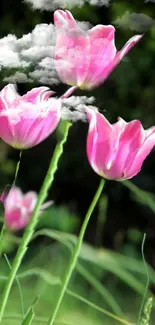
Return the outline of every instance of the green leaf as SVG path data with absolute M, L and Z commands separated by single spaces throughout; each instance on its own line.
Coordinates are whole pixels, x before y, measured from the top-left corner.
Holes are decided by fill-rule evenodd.
M 122 182 L 123 185 L 130 189 L 130 190 L 134 195 L 134 199 L 142 204 L 144 204 L 148 206 L 154 213 L 155 211 L 155 195 L 147 191 L 142 190 L 140 189 L 134 184 L 130 181 L 129 180 Z
M 31 324 L 33 319 L 35 315 L 34 310 L 34 305 L 38 302 L 39 298 L 40 297 L 36 297 L 32 304 L 32 305 L 29 309 L 22 323 L 20 324 L 23 325 L 29 325 Z
M 31 308 L 26 315 L 26 316 L 21 324 L 22 325 L 30 325 L 31 324 L 35 314 L 34 313 L 32 308 Z

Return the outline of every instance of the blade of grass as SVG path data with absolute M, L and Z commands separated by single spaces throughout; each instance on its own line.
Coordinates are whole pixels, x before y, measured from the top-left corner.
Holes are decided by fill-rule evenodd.
M 113 312 L 117 314 L 117 315 L 122 317 L 123 315 L 122 311 L 120 307 L 117 303 L 115 299 L 112 295 L 109 290 L 104 287 L 97 279 L 96 277 L 91 274 L 88 270 L 79 263 L 77 263 L 76 268 L 76 269 L 81 276 L 87 280 L 96 290 L 102 297 L 113 311 Z
M 37 303 L 39 299 L 39 297 L 36 297 L 28 311 L 24 319 L 21 324 L 22 325 L 31 325 L 31 324 L 33 320 L 35 315 L 34 311 L 34 307 Z
M 23 295 L 20 283 L 17 275 L 15 278 L 15 282 L 16 281 L 19 291 L 20 299 L 21 306 L 21 310 L 23 319 L 24 319 L 25 311 L 24 313 L 24 308 Z M 10 270 L 11 270 L 12 267 L 6 254 L 4 254 L 4 257 Z
M 133 324 L 116 315 L 115 315 L 99 306 L 93 303 L 87 299 L 76 293 L 68 289 L 67 288 L 66 292 L 68 295 L 73 297 L 78 300 L 83 302 L 89 306 L 90 307 L 108 316 L 113 319 L 114 319 L 123 324 L 128 325 L 133 325 Z M 53 285 L 53 275 L 51 277 L 51 273 L 45 270 L 38 268 L 39 269 L 34 269 L 34 273 L 32 269 L 27 272 L 28 273 L 24 272 L 18 275 L 18 277 L 22 279 L 28 276 L 32 276 L 35 275 L 42 278 L 48 285 Z M 54 285 L 62 285 L 61 279 L 58 283 L 55 282 Z M 8 277 L 5 277 L 5 281 L 7 278 Z M 3 279 L 4 281 L 4 276 Z M 1 276 L 0 278 L 1 280 Z
M 114 259 L 107 259 L 107 255 L 100 256 L 100 250 L 98 250 L 91 246 L 87 244 L 83 243 L 81 249 L 79 256 L 79 258 L 96 265 L 106 271 L 110 272 L 114 274 L 135 291 L 140 294 L 143 294 L 145 286 L 134 276 L 127 271 L 123 269 L 121 265 Z M 76 245 L 77 239 L 78 238 L 74 235 L 56 231 L 51 230 L 53 231 L 48 230 L 48 231 L 44 229 L 38 232 L 36 232 L 35 236 L 40 235 L 48 236 L 52 238 L 57 237 L 57 241 L 61 236 L 61 241 L 63 244 L 63 238 L 69 241 L 74 245 Z

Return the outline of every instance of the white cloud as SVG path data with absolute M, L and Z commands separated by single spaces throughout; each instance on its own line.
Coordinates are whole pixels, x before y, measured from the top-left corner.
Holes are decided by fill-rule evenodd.
M 120 17 L 119 17 L 112 23 L 119 27 L 128 28 L 135 31 L 139 32 L 143 32 L 154 26 L 155 26 L 155 20 L 149 16 L 143 13 L 132 13 L 128 11 L 126 11 L 125 14 Z
M 33 82 L 33 79 L 28 78 L 28 77 L 25 73 L 21 72 L 16 72 L 15 74 L 9 77 L 5 77 L 4 80 L 4 82 L 15 83 L 17 82 L 22 83 L 29 83 Z
M 51 85 L 56 84 L 59 82 L 56 75 L 55 71 L 51 71 L 46 69 L 36 69 L 35 71 L 31 72 L 28 74 L 30 78 L 34 80 L 35 81 L 39 82 L 41 84 Z
M 9 35 L 5 37 L 1 39 L 0 40 L 0 67 L 6 67 L 15 68 L 19 66 L 21 64 L 20 59 L 18 48 L 17 39 L 15 35 Z M 22 63 L 22 67 L 26 67 L 28 63 L 23 60 Z
M 0 69 L 5 68 L 13 68 L 18 71 L 16 71 L 12 74 L 4 79 L 4 81 L 13 82 L 13 81 L 22 82 L 30 82 L 34 80 L 40 83 L 43 83 L 49 85 L 60 82 L 56 72 L 54 62 L 54 50 L 56 37 L 54 25 L 50 24 L 38 24 L 31 33 L 24 35 L 19 39 L 14 35 L 9 35 L 1 39 L 0 40 Z
M 86 121 L 85 106 L 88 105 L 92 104 L 95 100 L 96 99 L 92 96 L 90 97 L 84 96 L 72 96 L 68 98 L 64 98 L 62 104 L 62 118 L 65 119 L 70 120 L 74 122 L 78 120 Z
M 109 4 L 110 0 L 23 0 L 27 3 L 31 5 L 35 9 L 45 10 L 50 11 L 54 10 L 58 8 L 63 8 L 82 7 L 84 4 L 89 3 L 92 5 L 96 5 L 100 6 L 104 5 L 106 6 Z

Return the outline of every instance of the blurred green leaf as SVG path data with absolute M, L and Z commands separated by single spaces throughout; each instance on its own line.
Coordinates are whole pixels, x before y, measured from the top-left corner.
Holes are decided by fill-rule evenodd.
M 36 297 L 28 311 L 22 323 L 20 324 L 23 325 L 29 325 L 31 324 L 34 317 L 35 316 L 34 309 L 35 304 L 38 303 L 39 297 Z
M 155 212 L 155 194 L 153 194 L 151 193 L 140 189 L 134 184 L 131 181 L 127 180 L 121 183 L 123 184 L 123 185 L 130 189 L 130 190 L 133 194 L 133 196 L 134 200 L 135 200 L 141 203 L 141 204 L 145 204 L 145 205 L 149 206 L 150 209 L 154 212 Z
M 58 207 L 53 205 L 50 209 L 48 209 L 42 213 L 39 219 L 39 224 L 38 222 L 37 228 L 46 227 L 59 230 L 66 232 L 71 232 L 77 227 L 78 223 L 78 219 L 76 215 L 72 214 L 66 206 L 58 206 Z
M 135 291 L 140 294 L 143 295 L 145 287 L 144 283 L 138 276 L 137 278 L 135 273 L 134 275 L 127 271 L 125 267 L 123 269 L 122 265 L 117 257 L 117 254 L 113 255 L 110 251 L 101 249 L 97 249 L 83 242 L 79 258 L 83 259 L 84 261 L 89 262 L 95 265 L 105 271 L 113 274 L 123 281 L 125 283 Z M 69 242 L 74 246 L 77 241 L 77 237 L 74 235 L 56 231 L 51 231 L 47 229 L 45 229 L 40 231 L 36 232 L 35 237 L 39 235 L 43 235 L 48 236 L 57 240 L 64 244 L 70 249 Z M 145 271 L 144 269 L 142 275 L 146 277 Z M 136 260 L 133 259 L 133 262 L 136 263 Z M 127 262 L 127 256 L 126 258 L 126 264 Z M 154 282 L 155 280 L 155 274 L 154 276 Z M 142 265 L 143 267 L 143 262 Z
M 25 318 L 21 324 L 22 325 L 30 325 L 31 324 L 35 314 L 34 313 L 32 307 L 28 312 Z

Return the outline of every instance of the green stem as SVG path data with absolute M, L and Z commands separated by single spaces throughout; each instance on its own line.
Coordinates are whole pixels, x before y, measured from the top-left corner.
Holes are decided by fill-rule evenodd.
M 38 221 L 38 217 L 41 206 L 46 198 L 49 189 L 54 179 L 54 175 L 56 171 L 58 166 L 58 162 L 63 152 L 63 146 L 67 139 L 68 134 L 71 123 L 66 121 L 64 121 L 64 125 L 63 134 L 61 135 L 57 145 L 56 146 L 53 156 L 51 160 L 49 168 L 39 194 L 37 202 L 32 216 L 28 225 L 26 229 L 20 245 L 12 265 L 12 269 L 11 270 L 2 295 L 0 301 L 0 323 L 1 323 L 4 312 L 7 302 L 12 285 L 15 278 L 23 257 L 28 247 L 27 247 L 30 241 L 33 234 Z
M 22 319 L 24 319 L 25 312 L 24 311 L 23 295 L 19 280 L 17 276 L 15 278 L 19 291 L 21 305 Z M 12 269 L 12 267 L 8 258 L 6 254 L 4 254 L 4 257 L 10 270 Z
M 89 208 L 87 212 L 83 223 L 81 228 L 79 236 L 70 261 L 69 265 L 67 269 L 60 293 L 57 303 L 52 316 L 49 320 L 48 325 L 53 325 L 54 322 L 60 306 L 64 295 L 66 290 L 73 271 L 75 267 L 81 248 L 82 244 L 86 229 L 93 211 L 98 201 L 104 186 L 105 182 L 105 180 L 103 179 L 101 179 L 99 186 L 97 190 Z
M 19 169 L 22 155 L 22 150 L 20 150 L 19 155 L 19 159 L 17 163 L 15 173 L 14 180 L 12 186 L 15 186 L 16 181 Z

